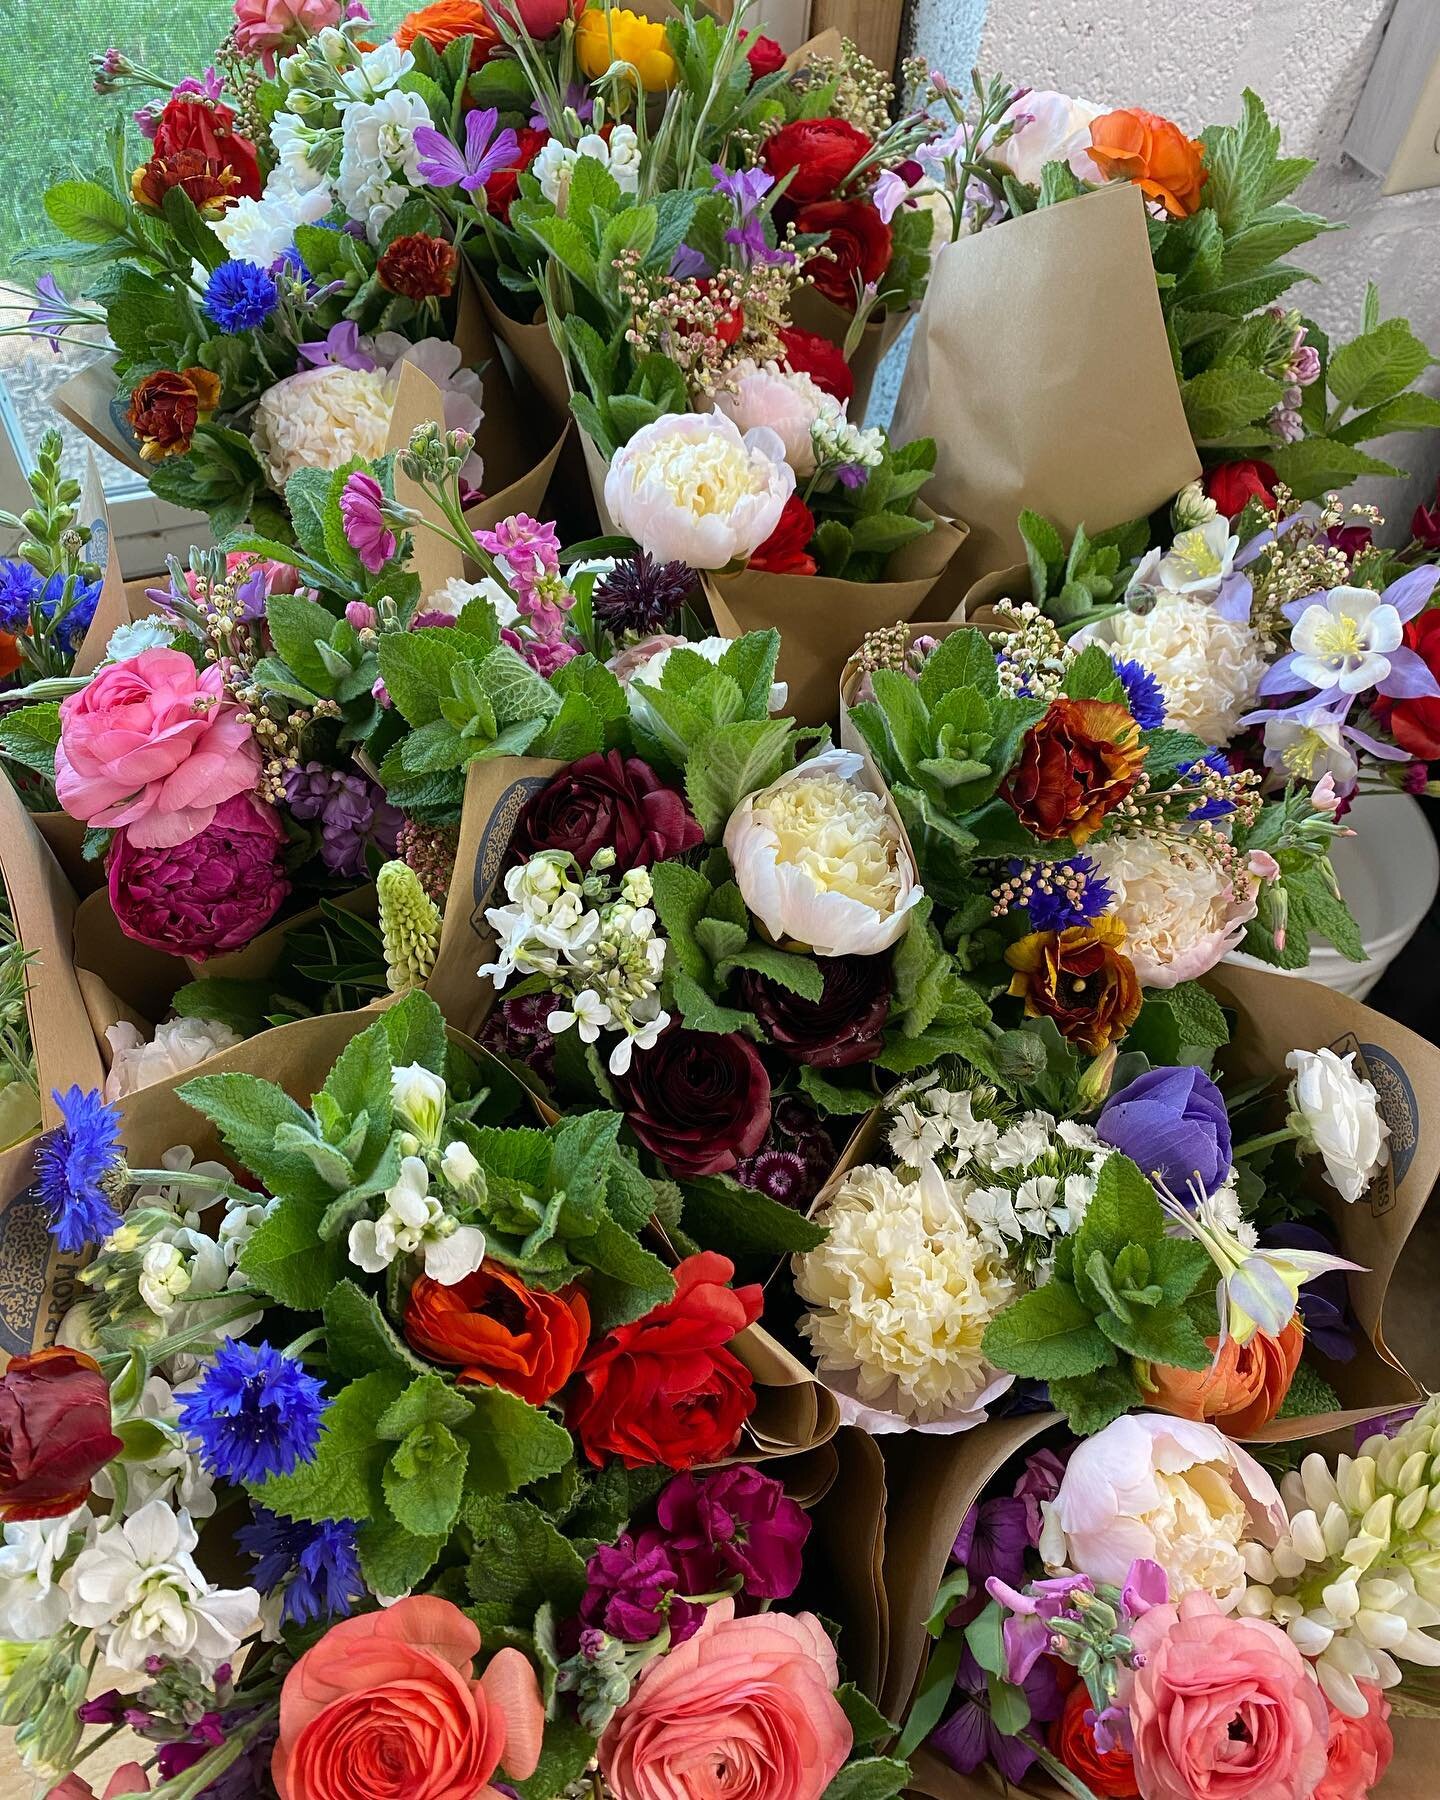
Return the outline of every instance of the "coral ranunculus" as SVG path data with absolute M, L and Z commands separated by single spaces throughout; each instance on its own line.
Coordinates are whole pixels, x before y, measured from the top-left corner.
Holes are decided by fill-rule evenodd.
M 1091 126 L 1090 155 L 1108 177 L 1132 180 L 1148 196 L 1160 202 L 1171 217 L 1185 217 L 1197 211 L 1208 174 L 1203 165 L 1204 147 L 1200 141 L 1189 139 L 1173 121 L 1139 108 L 1115 110 L 1096 119 Z
M 527 801 L 519 813 L 511 839 L 511 861 L 520 862 L 545 849 L 568 849 L 587 870 L 600 849 L 614 850 L 616 871 L 623 872 L 673 858 L 701 845 L 705 836 L 681 792 L 665 784 L 645 761 L 614 750 L 584 756 L 559 773 Z
M 1098 829 L 1109 812 L 1130 794 L 1147 756 L 1135 722 L 1126 706 L 1111 702 L 1060 697 L 1053 700 L 1044 716 L 1024 734 L 1019 759 L 1002 784 L 1001 793 L 1024 826 L 1042 840 L 1066 838 L 1081 846 Z
M 0 1522 L 63 1517 L 81 1505 L 89 1494 L 91 1478 L 124 1447 L 112 1429 L 109 1385 L 92 1358 L 67 1348 L 52 1348 L 11 1360 L 0 1380 Z
M 189 452 L 196 426 L 219 406 L 222 385 L 215 374 L 197 366 L 182 371 L 158 370 L 144 377 L 132 392 L 126 418 L 140 446 L 140 455 L 144 460 L 156 462 Z
M 404 1333 L 413 1350 L 430 1360 L 458 1368 L 459 1381 L 502 1388 L 539 1407 L 565 1387 L 586 1349 L 590 1328 L 589 1306 L 578 1287 L 552 1293 L 527 1287 L 517 1276 L 490 1260 L 477 1271 L 448 1287 L 422 1274 L 415 1279 L 405 1308 Z
M 166 953 L 201 960 L 244 947 L 270 923 L 292 889 L 282 858 L 289 839 L 277 810 L 246 793 L 223 801 L 208 826 L 179 844 L 154 847 L 135 844 L 125 829 L 116 832 L 107 861 L 109 896 L 116 920 L 126 936 Z
M 675 1271 L 675 1297 L 637 1321 L 617 1326 L 594 1346 L 577 1375 L 566 1418 L 592 1464 L 601 1465 L 609 1455 L 621 1457 L 627 1469 L 662 1464 L 678 1471 L 718 1460 L 733 1450 L 754 1407 L 753 1377 L 728 1344 L 760 1316 L 763 1291 L 755 1285 L 731 1289 L 734 1265 L 720 1254 L 705 1252 L 684 1259 Z
M 816 562 L 807 549 L 815 534 L 816 523 L 812 513 L 798 492 L 789 497 L 774 532 L 752 555 L 747 566 L 751 569 L 781 575 L 814 576 L 818 570 Z
M 647 93 L 659 93 L 674 87 L 679 71 L 669 47 L 664 24 L 622 7 L 591 6 L 580 15 L 575 34 L 575 52 L 581 71 L 589 80 L 599 80 L 615 62 L 631 65 Z
M 798 1800 L 820 1800 L 851 1751 L 855 1735 L 834 1692 L 839 1678 L 834 1646 L 812 1613 L 734 1618 L 734 1601 L 728 1598 L 711 1605 L 697 1634 L 647 1665 L 632 1692 L 606 1728 L 599 1745 L 600 1768 L 609 1788 L 630 1800 Z
M 472 69 L 480 67 L 500 46 L 500 38 L 482 0 L 435 0 L 434 3 L 408 13 L 394 32 L 394 41 L 402 49 L 409 49 L 417 39 L 424 39 L 435 50 L 442 53 L 452 43 L 466 37 L 473 39 L 470 61 Z
M 846 406 L 854 396 L 854 377 L 841 347 L 816 333 L 793 327 L 782 327 L 779 332 L 784 364 L 792 370 L 807 374 L 817 386 Z
M 1124 1034 L 1138 1016 L 1143 996 L 1132 964 L 1121 948 L 1126 934 L 1122 922 L 1106 915 L 1090 925 L 1028 934 L 1007 948 L 1005 956 L 1014 973 L 1008 992 L 1023 999 L 1026 1016 L 1052 1018 L 1063 1035 L 1094 1056 Z
M 413 233 L 395 238 L 380 255 L 376 271 L 381 286 L 393 293 L 415 301 L 448 296 L 454 288 L 458 267 L 458 252 L 447 240 L 424 233 Z
M 408 1596 L 389 1607 L 337 1623 L 295 1663 L 284 1679 L 280 1703 L 280 1733 L 270 1770 L 281 1800 L 355 1800 L 386 1793 L 426 1800 L 473 1800 L 495 1793 L 489 1784 L 500 1768 L 511 1780 L 527 1780 L 539 1761 L 545 1715 L 533 1669 L 518 1649 L 501 1648 L 476 1681 L 471 1666 L 481 1647 L 481 1633 L 455 1604 L 434 1596 Z
M 792 176 L 782 199 L 794 208 L 830 199 L 872 147 L 872 138 L 847 120 L 833 117 L 808 120 L 797 120 L 782 127 L 764 142 L 761 153 L 765 168 L 777 181 Z
M 889 265 L 893 246 L 892 230 L 868 199 L 823 200 L 801 207 L 793 220 L 800 234 L 823 236 L 825 253 L 813 255 L 805 265 L 818 291 L 841 307 L 855 311 L 863 287 L 879 282 Z
M 634 1057 L 626 1073 L 612 1077 L 618 1104 L 633 1135 L 679 1179 L 725 1173 L 760 1148 L 771 1123 L 770 1079 L 754 1046 L 738 1033 L 699 1032 L 672 1025 L 650 1049 Z
M 1209 1421 L 1234 1438 L 1249 1438 L 1275 1417 L 1292 1383 L 1303 1349 L 1303 1330 L 1299 1319 L 1293 1317 L 1276 1339 L 1259 1332 L 1242 1347 L 1232 1338 L 1206 1340 L 1216 1359 L 1203 1372 L 1152 1364 L 1144 1384 L 1147 1403 L 1158 1411 L 1188 1419 Z
M 1273 465 L 1260 460 L 1242 459 L 1224 463 L 1205 472 L 1203 483 L 1206 495 L 1213 501 L 1220 512 L 1233 519 L 1242 512 L 1251 499 L 1258 499 L 1266 508 L 1273 509 L 1275 505 L 1274 487 L 1278 477 Z
M 1368 1705 L 1364 1718 L 1351 1718 L 1330 1705 L 1326 1773 L 1314 1793 L 1313 1800 L 1364 1800 L 1384 1777 L 1394 1754 L 1393 1737 L 1388 1723 L 1391 1707 L 1380 1688 L 1361 1682 L 1359 1688 Z
M 1097 1747 L 1092 1726 L 1086 1722 L 1086 1714 L 1094 1709 L 1089 1693 L 1082 1681 L 1070 1689 L 1061 1716 L 1048 1727 L 1049 1748 L 1071 1772 L 1078 1776 L 1096 1800 L 1139 1800 L 1132 1755 L 1119 1744 L 1102 1753 Z

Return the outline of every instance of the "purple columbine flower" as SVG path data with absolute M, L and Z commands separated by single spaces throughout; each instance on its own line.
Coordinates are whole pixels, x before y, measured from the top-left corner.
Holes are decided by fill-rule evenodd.
M 40 276 L 35 283 L 35 294 L 39 304 L 29 313 L 27 322 L 32 337 L 48 339 L 53 353 L 59 354 L 62 346 L 63 334 L 70 316 L 70 308 L 52 275 L 47 273 Z
M 1292 649 L 1267 671 L 1257 690 L 1262 697 L 1290 694 L 1307 688 L 1317 690 L 1324 705 L 1371 690 L 1395 700 L 1440 697 L 1440 685 L 1421 656 L 1402 644 L 1402 628 L 1428 605 L 1440 580 L 1440 568 L 1425 566 L 1408 571 L 1377 596 L 1372 591 L 1340 587 L 1286 603 L 1281 609 L 1292 626 Z
M 497 133 L 498 113 L 496 108 L 475 108 L 466 115 L 463 151 L 432 126 L 418 127 L 413 136 L 419 156 L 418 173 L 423 181 L 437 188 L 458 186 L 469 195 L 479 190 L 499 170 L 511 164 L 519 153 L 516 132 L 508 126 Z
M 379 365 L 368 349 L 369 340 L 362 337 L 354 321 L 345 320 L 333 325 L 323 339 L 302 344 L 298 348 L 299 359 L 314 367 L 339 366 L 359 371 L 372 371 Z

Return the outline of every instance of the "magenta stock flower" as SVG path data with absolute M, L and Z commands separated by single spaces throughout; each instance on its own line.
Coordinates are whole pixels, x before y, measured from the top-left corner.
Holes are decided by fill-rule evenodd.
M 477 544 L 492 557 L 504 560 L 516 577 L 523 582 L 534 584 L 558 572 L 560 543 L 554 522 L 542 522 L 522 513 L 501 520 L 493 530 L 478 530 L 474 533 Z
M 743 1580 L 742 1595 L 756 1601 L 788 1598 L 799 1584 L 803 1551 L 812 1523 L 801 1507 L 785 1494 L 782 1484 L 749 1466 L 739 1466 L 706 1476 L 683 1474 L 666 1485 L 657 1502 L 658 1527 L 682 1578 L 683 1591 L 696 1595 L 717 1590 L 738 1574 Z M 748 1610 L 737 1603 L 737 1612 Z
M 598 1627 L 622 1642 L 637 1644 L 651 1640 L 668 1622 L 673 1643 L 681 1643 L 694 1634 L 704 1616 L 705 1606 L 690 1603 L 678 1597 L 687 1584 L 677 1567 L 668 1546 L 653 1532 L 646 1532 L 638 1541 L 626 1532 L 612 1545 L 600 1545 L 586 1564 L 586 1590 L 579 1616 L 585 1625 Z
M 368 572 L 377 574 L 396 553 L 397 539 L 387 522 L 385 496 L 378 481 L 371 475 L 356 470 L 347 478 L 341 493 L 339 505 L 347 540 Z

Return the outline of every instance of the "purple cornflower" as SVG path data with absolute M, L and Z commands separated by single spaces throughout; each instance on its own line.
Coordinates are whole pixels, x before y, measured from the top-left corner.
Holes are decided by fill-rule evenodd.
M 1211 747 L 1202 758 L 1179 765 L 1177 776 L 1183 780 L 1204 779 L 1198 776 L 1199 771 L 1208 770 L 1229 780 L 1234 772 L 1225 751 Z M 1194 821 L 1211 820 L 1229 815 L 1235 811 L 1234 801 L 1211 796 L 1190 809 L 1187 816 Z
M 205 313 L 226 335 L 235 335 L 261 327 L 278 306 L 278 289 L 274 278 L 266 269 L 252 262 L 237 259 L 220 264 L 209 277 L 203 301 Z
M 36 1184 L 41 1202 L 49 1212 L 48 1227 L 60 1250 L 73 1254 L 108 1237 L 122 1221 L 108 1189 L 122 1165 L 118 1111 L 103 1102 L 100 1092 L 73 1086 L 64 1092 L 52 1091 L 52 1097 L 61 1111 L 62 1125 L 44 1135 L 35 1153 Z
M 1165 697 L 1158 681 L 1151 671 L 1136 659 L 1114 659 L 1115 672 L 1125 690 L 1126 702 L 1133 718 L 1142 730 L 1159 729 L 1164 723 L 1166 712 Z
M 31 329 L 30 336 L 48 338 L 53 353 L 60 354 L 63 335 L 70 317 L 70 307 L 52 275 L 47 273 L 40 276 L 35 283 L 35 295 L 39 304 L 29 313 L 27 322 Z
M 512 164 L 519 150 L 516 132 L 508 126 L 497 134 L 498 112 L 493 108 L 475 108 L 466 115 L 464 149 L 455 146 L 444 134 L 430 126 L 419 127 L 414 134 L 414 144 L 419 153 L 418 172 L 423 181 L 438 188 L 457 186 L 470 195 L 479 189 L 499 170 Z
M 256 1504 L 252 1523 L 236 1530 L 235 1540 L 243 1551 L 257 1561 L 253 1580 L 262 1593 L 271 1594 L 283 1588 L 281 1621 L 302 1625 L 347 1617 L 368 1594 L 360 1570 L 356 1537 L 358 1526 L 351 1520 L 310 1523 L 284 1518 Z
M 321 1380 L 306 1373 L 300 1363 L 264 1342 L 254 1345 L 227 1338 L 196 1385 L 180 1399 L 179 1423 L 185 1433 L 199 1441 L 201 1464 L 212 1474 L 238 1483 L 257 1483 L 314 1459 L 328 1403 Z

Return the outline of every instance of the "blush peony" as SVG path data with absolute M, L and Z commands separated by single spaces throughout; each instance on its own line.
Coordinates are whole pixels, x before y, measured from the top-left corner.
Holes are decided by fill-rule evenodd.
M 1164 844 L 1156 839 L 1134 836 L 1104 841 L 1092 847 L 1092 855 L 1114 894 L 1113 916 L 1125 926 L 1125 950 L 1143 987 L 1166 988 L 1201 977 L 1241 943 L 1248 922 L 1256 916 L 1259 876 L 1273 866 L 1267 857 L 1255 875 L 1243 872 L 1232 880 L 1210 859 L 1182 843 Z
M 659 562 L 678 561 L 700 570 L 718 570 L 749 557 L 772 533 L 795 486 L 795 475 L 785 459 L 785 445 L 777 434 L 764 426 L 742 434 L 729 419 L 718 413 L 666 415 L 639 430 L 615 455 L 605 479 L 605 502 L 618 530 L 630 535 Z
M 352 459 L 372 462 L 384 453 L 394 401 L 394 382 L 379 369 L 355 369 L 332 365 L 299 371 L 266 390 L 255 409 L 253 437 L 272 483 L 278 490 L 300 468 L 338 468 Z
M 1091 126 L 1103 109 L 1053 90 L 1026 90 L 1009 105 L 999 123 L 1013 127 L 1010 136 L 989 150 L 990 159 L 1009 171 L 1021 183 L 1038 188 L 1047 162 L 1063 162 L 1081 180 L 1094 182 L 1104 178 L 1090 155 Z
M 158 847 L 179 845 L 206 828 L 226 801 L 256 788 L 261 773 L 260 756 L 237 704 L 223 698 L 223 677 L 216 665 L 199 672 L 189 657 L 171 648 L 156 647 L 98 671 L 85 688 L 60 703 L 60 739 L 56 751 L 56 790 L 64 811 L 94 827 L 126 828 L 132 846 Z
M 736 1619 L 733 1599 L 713 1603 L 696 1635 L 647 1666 L 630 1696 L 606 1728 L 599 1745 L 600 1770 L 611 1789 L 626 1800 L 820 1800 L 853 1747 L 853 1731 L 834 1693 L 839 1677 L 834 1646 L 814 1615 L 767 1614 Z
M 806 373 L 783 369 L 775 362 L 758 364 L 747 357 L 730 371 L 726 383 L 715 394 L 715 409 L 731 420 L 743 434 L 756 427 L 770 427 L 783 441 L 785 458 L 799 479 L 814 474 L 817 460 L 811 428 L 820 420 L 839 421 L 844 408 Z

